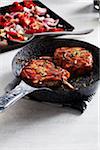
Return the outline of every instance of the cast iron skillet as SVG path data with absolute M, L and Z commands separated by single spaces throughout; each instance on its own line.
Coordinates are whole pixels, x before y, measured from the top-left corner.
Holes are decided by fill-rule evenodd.
M 71 83 L 72 83 L 72 85 L 76 87 L 76 90 L 75 91 L 71 91 L 62 87 L 62 86 L 56 89 L 51 90 L 46 88 L 38 90 L 37 88 L 32 87 L 28 85 L 23 81 L 21 81 L 19 85 L 16 86 L 13 90 L 9 92 L 5 95 L 0 98 L 0 109 L 1 111 L 11 105 L 24 96 L 30 93 L 31 93 L 31 96 L 35 96 L 38 100 L 43 101 L 58 103 L 60 103 L 59 102 L 68 106 L 76 107 L 77 108 L 77 105 L 81 103 L 83 104 L 77 109 L 80 109 L 82 112 L 85 108 L 86 106 L 87 105 L 83 102 L 88 100 L 87 99 L 95 93 L 97 86 L 97 82 L 99 79 L 99 48 L 91 44 L 81 41 L 69 39 L 58 39 L 48 38 L 46 39 L 34 40 L 20 50 L 14 58 L 12 64 L 12 68 L 14 75 L 18 78 L 20 78 L 20 73 L 25 64 L 32 59 L 37 58 L 40 56 L 47 55 L 52 56 L 56 48 L 61 47 L 67 46 L 72 47 L 78 46 L 83 47 L 90 51 L 92 53 L 94 61 L 93 68 L 93 70 L 89 73 L 79 78 L 73 78 L 68 81 Z M 37 92 L 32 92 L 35 91 Z

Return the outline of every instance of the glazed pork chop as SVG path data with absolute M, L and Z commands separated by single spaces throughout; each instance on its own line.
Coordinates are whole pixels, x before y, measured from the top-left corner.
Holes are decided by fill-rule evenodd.
M 70 74 L 67 70 L 63 69 L 60 67 L 56 67 L 54 63 L 46 59 L 40 59 L 34 60 L 34 59 L 30 62 L 22 69 L 21 74 L 20 74 L 22 79 L 26 80 L 31 83 L 32 86 L 41 86 L 52 87 L 56 87 L 62 84 L 62 83 L 67 85 L 70 89 L 74 89 L 73 86 L 69 85 L 71 84 L 67 82 L 67 80 L 70 76 Z
M 93 65 L 93 59 L 92 55 L 89 51 L 84 48 L 78 47 L 60 47 L 62 48 L 57 48 L 54 53 L 54 60 L 56 64 L 57 65 L 63 68 L 68 70 L 71 74 L 77 75 L 81 75 L 85 73 L 90 71 L 92 69 Z

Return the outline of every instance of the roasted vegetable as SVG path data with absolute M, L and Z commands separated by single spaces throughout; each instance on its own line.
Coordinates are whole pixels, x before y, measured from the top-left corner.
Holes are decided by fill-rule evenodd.
M 7 13 L 4 15 L 0 15 L 0 28 L 3 29 L 8 32 L 15 32 L 17 26 L 21 26 L 20 30 L 18 31 L 17 29 L 17 33 L 16 37 L 20 37 L 19 36 L 21 37 L 16 39 L 20 41 L 25 40 L 26 40 L 25 35 L 23 35 L 18 32 L 23 32 L 25 34 L 25 33 L 30 34 L 45 32 L 54 31 L 52 32 L 60 31 L 64 31 L 63 27 L 62 25 L 59 29 L 59 19 L 55 19 L 51 18 L 47 11 L 47 9 L 41 7 L 36 4 L 32 0 L 28 1 L 29 0 L 24 0 L 23 5 L 17 2 L 14 2 L 10 7 L 8 13 Z M 7 33 L 6 39 L 10 40 L 12 41 L 14 37 Z

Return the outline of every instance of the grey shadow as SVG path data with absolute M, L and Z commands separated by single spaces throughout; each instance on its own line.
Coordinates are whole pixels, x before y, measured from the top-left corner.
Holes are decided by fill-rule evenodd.
M 81 8 L 81 9 L 74 11 L 75 14 L 85 14 L 93 12 L 95 13 L 99 13 L 99 11 L 94 8 L 92 4 L 91 5 L 87 5 L 87 6 Z
M 12 80 L 14 77 L 12 72 L 8 72 L 10 73 L 7 73 L 0 77 L 0 95 L 4 94 L 1 92 L 4 91 L 5 88 L 10 81 L 12 81 Z
M 27 97 L 24 98 L 20 100 L 14 105 L 3 112 L 0 113 L 0 114 L 1 119 L 2 117 L 5 119 L 0 120 L 0 126 L 4 124 L 4 125 L 9 124 L 7 125 L 11 125 L 18 121 L 20 125 L 20 120 L 21 122 L 25 122 L 29 121 L 30 123 L 33 122 L 35 123 L 37 121 L 42 121 L 51 117 L 57 116 L 58 115 L 64 113 L 72 115 L 79 116 L 81 113 L 77 110 L 76 110 L 69 108 L 64 107 L 66 108 L 64 108 L 60 106 L 59 105 L 41 102 L 37 102 L 33 100 L 31 100 Z M 9 78 L 11 78 L 10 74 L 6 74 L 6 76 L 2 78 L 4 79 L 9 76 Z
M 67 117 L 65 125 L 70 123 L 74 121 L 76 121 L 74 120 L 82 114 L 78 111 L 70 108 L 64 108 L 60 106 L 57 105 L 40 102 L 35 102 L 33 98 L 33 100 L 29 100 L 29 99 L 25 97 L 17 102 L 16 103 L 16 104 L 11 107 L 3 112 L 0 113 L 0 143 L 3 144 L 7 141 L 9 140 L 9 133 L 11 138 L 14 135 L 16 135 L 16 132 L 19 133 L 25 129 L 27 129 L 27 127 L 32 125 L 34 131 L 34 126 L 36 126 L 42 123 L 47 122 L 51 119 L 60 115 L 66 114 L 66 118 Z M 3 76 L 1 80 L 5 80 L 10 82 L 12 80 L 12 76 L 14 76 L 10 73 Z M 58 124 L 60 120 L 60 123 L 64 123 L 63 122 L 62 116 L 61 119 L 54 123 Z M 18 127 L 15 129 L 16 125 Z M 3 84 L 3 81 L 2 82 Z
M 16 135 L 16 132 L 19 133 L 31 126 L 33 126 L 33 134 L 35 129 L 34 126 L 36 126 L 42 123 L 42 124 L 49 121 L 51 119 L 55 117 L 58 117 L 59 115 L 66 114 L 66 117 L 69 119 L 66 119 L 65 125 L 66 125 L 74 121 L 79 115 L 80 117 L 80 112 L 77 111 L 72 109 L 67 109 L 56 106 L 51 104 L 47 104 L 38 102 L 36 102 L 29 100 L 22 99 L 10 108 L 4 112 L 0 113 L 0 143 L 4 143 L 9 140 L 12 136 Z M 64 123 L 62 117 L 59 121 L 57 118 L 56 122 L 52 122 L 55 124 L 58 124 L 59 122 L 63 124 Z M 16 125 L 18 127 L 15 129 Z M 5 134 L 8 133 L 10 133 L 9 134 Z M 8 135 L 10 134 L 10 136 Z M 72 117 L 73 116 L 75 117 Z

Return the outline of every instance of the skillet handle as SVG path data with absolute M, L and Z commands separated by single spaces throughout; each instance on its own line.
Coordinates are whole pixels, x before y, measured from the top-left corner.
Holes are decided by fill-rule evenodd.
M 13 104 L 17 101 L 19 100 L 26 95 L 38 89 L 33 87 L 32 87 L 28 85 L 23 81 L 21 81 L 19 85 L 18 85 L 12 90 L 0 97 L 0 112 L 4 110 Z

